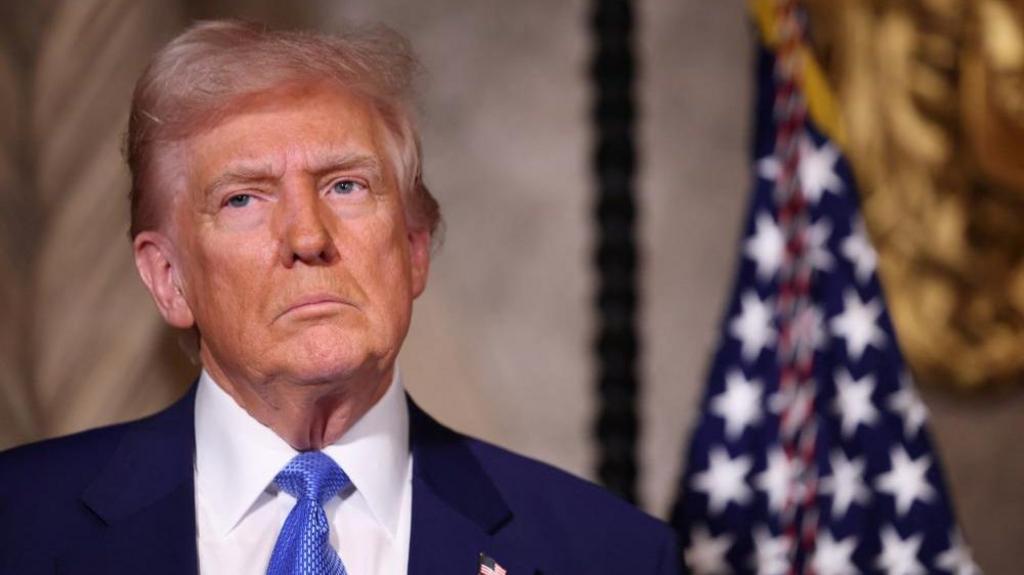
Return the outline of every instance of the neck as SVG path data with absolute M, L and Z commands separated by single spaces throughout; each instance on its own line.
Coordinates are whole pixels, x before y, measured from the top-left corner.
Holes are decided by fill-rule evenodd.
M 298 451 L 318 450 L 337 441 L 381 399 L 391 384 L 394 372 L 393 365 L 381 372 L 335 379 L 319 379 L 315 381 L 300 381 L 284 377 L 265 377 L 258 380 L 229 373 L 207 357 L 203 357 L 203 364 L 212 379 L 255 419 L 272 430 Z

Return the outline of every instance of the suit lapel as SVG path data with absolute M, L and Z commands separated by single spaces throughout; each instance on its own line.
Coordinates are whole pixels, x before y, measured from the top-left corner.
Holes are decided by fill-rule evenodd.
M 511 575 L 532 575 L 537 572 L 511 544 L 499 535 L 513 520 L 513 514 L 504 499 L 467 444 L 467 439 L 442 426 L 416 406 L 410 397 L 410 443 L 413 455 L 413 485 L 409 575 L 425 575 L 437 573 L 474 575 L 478 573 L 480 552 L 492 557 Z
M 95 541 L 80 547 L 80 551 L 64 558 L 60 565 L 68 565 L 76 572 L 99 573 L 130 572 L 192 574 L 197 573 L 197 563 L 193 469 L 194 451 L 194 409 L 195 385 L 188 394 L 168 409 L 142 421 L 130 425 L 107 464 L 83 494 L 81 501 L 107 525 Z
M 94 541 L 87 542 L 58 562 L 58 572 L 101 573 L 137 572 L 193 575 L 198 573 L 193 472 L 194 450 L 194 411 L 195 385 L 187 395 L 170 408 L 127 429 L 111 459 L 82 495 L 82 502 L 108 526 Z M 480 552 L 494 558 L 511 575 L 532 575 L 539 572 L 501 533 L 514 520 L 512 511 L 471 450 L 464 437 L 440 425 L 410 400 L 410 442 L 414 463 L 409 575 L 478 573 Z

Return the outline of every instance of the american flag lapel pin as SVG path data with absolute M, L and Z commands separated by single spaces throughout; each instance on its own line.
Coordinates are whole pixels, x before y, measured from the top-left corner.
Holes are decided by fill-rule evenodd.
M 507 575 L 507 571 L 491 557 L 483 553 L 480 553 L 479 558 L 479 566 L 478 575 Z

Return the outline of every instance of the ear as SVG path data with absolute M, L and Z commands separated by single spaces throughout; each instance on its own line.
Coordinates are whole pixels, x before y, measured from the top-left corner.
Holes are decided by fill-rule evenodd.
M 186 329 L 194 326 L 194 316 L 184 295 L 185 286 L 182 285 L 176 259 L 169 238 L 157 231 L 145 231 L 138 234 L 133 241 L 135 264 L 142 280 L 145 284 L 165 321 L 173 327 Z
M 426 230 L 410 230 L 408 233 L 408 239 L 410 246 L 410 250 L 409 254 L 412 274 L 412 290 L 413 298 L 418 297 L 425 289 L 429 273 L 431 253 L 431 241 L 430 232 Z

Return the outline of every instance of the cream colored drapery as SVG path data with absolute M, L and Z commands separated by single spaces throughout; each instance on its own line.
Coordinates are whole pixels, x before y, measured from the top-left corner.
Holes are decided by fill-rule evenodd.
M 166 363 L 178 355 L 161 352 L 173 343 L 136 276 L 127 235 L 127 174 L 119 150 L 133 84 L 152 51 L 175 32 L 183 19 L 173 2 L 138 2 L 131 0 L 77 0 L 62 2 L 18 2 L 5 4 L 0 22 L 0 270 L 0 434 L 0 447 L 68 432 L 157 409 L 176 396 L 187 382 L 188 365 Z

